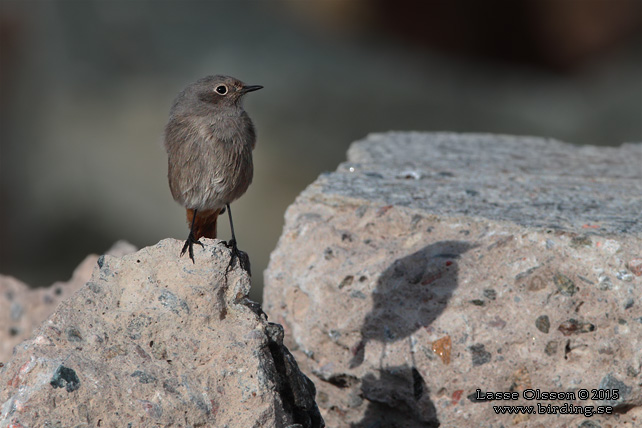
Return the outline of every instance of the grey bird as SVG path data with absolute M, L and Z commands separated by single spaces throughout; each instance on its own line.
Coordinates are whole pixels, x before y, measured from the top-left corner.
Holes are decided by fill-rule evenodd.
M 216 238 L 217 218 L 227 209 L 233 238 L 226 244 L 233 250 L 233 260 L 237 255 L 243 268 L 249 271 L 249 260 L 246 255 L 238 250 L 233 227 L 230 204 L 246 192 L 253 179 L 252 152 L 256 143 L 256 132 L 252 122 L 242 105 L 244 94 L 263 88 L 258 85 L 248 85 L 230 76 L 216 75 L 205 77 L 187 86 L 176 98 L 170 110 L 170 117 L 165 129 L 165 146 L 168 156 L 168 175 L 170 190 L 175 200 L 186 208 L 190 232 L 181 252 L 181 257 L 187 250 L 194 263 L 193 244 L 204 245 L 198 240 L 202 237 Z

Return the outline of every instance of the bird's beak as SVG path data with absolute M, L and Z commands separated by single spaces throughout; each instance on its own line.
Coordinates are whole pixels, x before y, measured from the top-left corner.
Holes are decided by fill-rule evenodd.
M 247 86 L 243 86 L 242 90 L 241 88 L 241 93 L 244 94 L 248 93 L 249 92 L 255 91 L 263 88 L 263 86 L 259 85 L 251 85 Z

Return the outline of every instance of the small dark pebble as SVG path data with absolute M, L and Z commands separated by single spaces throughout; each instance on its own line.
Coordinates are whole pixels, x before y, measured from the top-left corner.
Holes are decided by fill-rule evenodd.
M 150 361 L 151 359 L 151 358 L 143 349 L 140 345 L 136 345 L 136 346 L 134 349 L 139 356 L 145 360 Z
M 484 289 L 483 292 L 483 296 L 490 300 L 495 300 L 497 295 L 496 291 L 493 289 Z
M 157 378 L 152 375 L 146 373 L 140 370 L 135 370 L 131 375 L 131 377 L 138 377 L 140 383 L 147 384 L 151 383 L 156 382 Z
M 51 380 L 50 383 L 54 388 L 65 388 L 68 392 L 72 392 L 76 390 L 80 387 L 80 382 L 76 372 L 72 369 L 62 365 L 58 367 Z
M 87 285 L 91 291 L 97 294 L 101 293 L 102 291 L 102 286 L 94 282 L 88 282 Z
M 16 327 L 11 327 L 9 330 L 9 332 L 11 336 L 15 336 L 19 334 L 20 332 L 20 330 Z
M 163 290 L 158 298 L 158 300 L 162 305 L 166 307 L 176 314 L 180 314 L 181 312 L 190 313 L 189 307 L 186 302 L 178 297 L 174 294 L 168 290 Z
M 554 282 L 561 294 L 568 296 L 573 296 L 578 290 L 573 281 L 569 278 L 561 273 L 557 273 L 553 278 Z
M 345 277 L 344 278 L 339 285 L 338 288 L 341 289 L 346 286 L 347 286 L 351 285 L 354 279 L 354 276 L 350 275 Z
M 472 360 L 473 366 L 478 366 L 487 363 L 491 360 L 491 353 L 485 350 L 485 344 L 476 344 L 469 347 L 472 354 Z
M 624 405 L 624 402 L 629 399 L 629 397 L 632 391 L 631 387 L 618 379 L 611 373 L 608 373 L 600 382 L 598 388 L 601 390 L 617 390 L 619 393 L 619 398 L 616 400 L 603 400 L 602 404 L 617 407 Z
M 580 309 L 585 302 L 584 301 L 580 301 L 577 305 L 575 309 L 575 312 L 578 313 Z
M 420 215 L 418 214 L 414 214 L 411 220 L 411 225 L 413 228 L 417 226 L 417 224 L 424 218 Z
M 83 338 L 80 332 L 77 328 L 72 326 L 73 327 L 68 327 L 66 330 L 67 340 L 71 342 L 79 342 L 83 341 Z
M 177 393 L 176 388 L 177 388 L 179 384 L 177 381 L 173 380 L 165 380 L 163 383 L 163 387 L 167 392 L 172 393 Z
M 587 236 L 577 236 L 572 238 L 570 242 L 570 246 L 573 248 L 586 247 L 590 247 L 592 244 L 592 240 Z
M 579 426 L 578 424 L 578 428 L 602 428 L 602 426 L 600 424 L 593 421 L 592 421 L 586 420 L 588 421 L 583 421 Z
M 486 303 L 482 300 L 478 299 L 473 299 L 475 300 L 471 300 L 471 303 L 476 306 L 484 306 L 485 304 Z
M 468 400 L 474 403 L 478 403 L 490 401 L 485 398 L 478 399 L 477 397 L 477 393 L 475 391 L 467 396 Z M 482 393 L 482 396 L 485 397 L 485 393 Z
M 634 378 L 640 374 L 640 371 L 636 369 L 632 366 L 628 366 L 627 369 L 627 376 L 632 377 Z M 0 366 L 1 368 L 1 364 L 0 362 Z
M 593 324 L 576 320 L 574 319 L 570 319 L 565 321 L 559 325 L 558 329 L 563 335 L 568 336 L 573 334 L 577 334 L 591 332 L 595 330 L 595 326 Z
M 546 355 L 551 356 L 555 354 L 556 354 L 557 350 L 558 343 L 555 341 L 551 341 L 547 343 L 547 344 L 544 351 Z
M 546 315 L 542 315 L 537 318 L 535 322 L 535 325 L 537 329 L 544 333 L 549 333 L 550 325 L 549 317 Z
M 531 268 L 516 275 L 515 278 L 516 281 L 524 278 L 531 275 L 531 274 L 537 270 L 540 266 L 539 265 Z

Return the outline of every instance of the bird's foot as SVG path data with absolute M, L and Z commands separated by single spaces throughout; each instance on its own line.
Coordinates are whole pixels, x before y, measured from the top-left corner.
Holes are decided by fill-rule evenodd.
M 238 249 L 237 244 L 235 239 L 231 239 L 230 241 L 224 243 L 226 247 L 231 249 L 232 255 L 228 264 L 227 273 L 234 267 L 236 260 L 239 260 L 241 268 L 245 271 L 251 276 L 251 269 L 249 257 L 246 253 Z
M 193 261 L 191 262 L 195 263 L 193 249 L 193 244 L 197 244 L 204 248 L 203 244 L 198 240 L 195 238 L 192 232 L 191 231 L 182 249 L 180 256 L 182 257 L 185 253 L 187 250 L 189 253 L 189 258 Z

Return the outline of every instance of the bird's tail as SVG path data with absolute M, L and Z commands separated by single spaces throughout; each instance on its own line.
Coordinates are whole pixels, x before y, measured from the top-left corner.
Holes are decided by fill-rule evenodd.
M 193 229 L 194 238 L 197 240 L 202 237 L 215 239 L 217 235 L 217 219 L 221 210 L 217 209 L 218 210 L 198 210 L 196 216 Z M 194 215 L 194 209 L 187 209 L 187 220 L 188 226 L 191 226 Z

